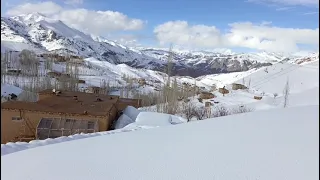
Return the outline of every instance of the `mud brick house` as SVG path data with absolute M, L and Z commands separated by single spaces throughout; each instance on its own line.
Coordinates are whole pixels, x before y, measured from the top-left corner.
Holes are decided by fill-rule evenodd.
M 247 88 L 245 85 L 236 83 L 233 83 L 232 86 L 232 90 L 244 89 L 248 89 Z
M 1 104 L 1 143 L 20 141 L 29 141 L 35 139 L 40 139 L 53 138 L 80 133 L 87 133 L 101 131 L 106 131 L 111 129 L 112 125 L 117 119 L 120 113 L 128 106 L 140 107 L 141 100 L 137 99 L 131 99 L 119 98 L 119 96 L 104 95 L 92 93 L 59 91 L 54 91 L 50 89 L 39 92 L 39 97 L 37 102 L 11 101 L 5 102 Z

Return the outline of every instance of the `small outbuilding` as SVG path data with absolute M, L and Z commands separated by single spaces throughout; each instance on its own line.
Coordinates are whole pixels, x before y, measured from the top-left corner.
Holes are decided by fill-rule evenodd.
M 236 83 L 233 83 L 232 86 L 232 90 L 244 89 L 248 89 L 247 88 L 245 85 Z

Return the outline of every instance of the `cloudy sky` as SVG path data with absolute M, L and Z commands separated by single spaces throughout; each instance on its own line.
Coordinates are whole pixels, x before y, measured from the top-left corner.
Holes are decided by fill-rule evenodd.
M 304 50 L 318 51 L 319 45 L 319 0 L 70 0 L 60 1 L 1 0 L 2 16 L 12 16 L 35 12 L 39 12 L 48 16 L 59 19 L 68 25 L 88 33 L 105 37 L 132 46 L 167 47 L 170 43 L 186 49 L 209 49 L 224 48 L 236 51 L 254 51 L 258 50 L 280 52 L 294 52 Z

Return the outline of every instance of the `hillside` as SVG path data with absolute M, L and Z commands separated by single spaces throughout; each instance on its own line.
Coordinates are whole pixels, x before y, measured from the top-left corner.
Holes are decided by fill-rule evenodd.
M 184 76 L 176 76 L 177 82 L 180 86 L 184 83 L 195 84 L 199 87 L 203 87 L 205 91 L 210 91 L 211 87 L 215 85 L 220 88 L 226 85 L 230 92 L 224 96 L 220 93 L 216 91 L 212 92 L 218 97 L 204 101 L 214 101 L 227 107 L 236 107 L 240 105 L 246 105 L 256 110 L 274 108 L 281 108 L 283 103 L 283 91 L 285 84 L 288 78 L 290 86 L 289 106 L 314 104 L 318 104 L 319 96 L 319 59 L 313 59 L 313 61 L 300 64 L 296 64 L 292 62 L 284 62 L 276 63 L 266 68 L 259 68 L 241 72 L 227 73 L 208 75 L 195 78 Z M 79 84 L 80 88 L 85 88 L 89 86 L 100 86 L 103 81 L 109 82 L 111 87 L 115 87 L 110 94 L 119 95 L 119 90 L 129 84 L 125 78 L 128 77 L 135 79 L 146 79 L 146 85 L 142 86 L 135 81 L 132 85 L 132 90 L 129 91 L 129 96 L 138 92 L 143 94 L 154 93 L 162 86 L 167 78 L 166 74 L 151 70 L 134 68 L 125 64 L 114 64 L 107 61 L 100 61 L 94 58 L 86 58 L 79 67 L 79 79 L 85 80 L 85 84 Z M 32 82 L 32 79 L 22 76 L 6 76 L 7 83 L 11 85 L 18 84 L 22 86 Z M 57 62 L 52 65 L 52 71 L 64 73 L 66 70 L 66 63 L 61 62 Z M 231 90 L 230 84 L 235 82 L 242 83 L 249 87 L 249 90 Z M 45 59 L 41 59 L 41 67 L 40 71 L 44 74 L 51 70 L 45 69 Z M 204 103 L 199 103 L 195 97 L 192 101 L 204 107 Z M 262 100 L 256 100 L 252 98 L 255 96 L 263 96 Z M 277 97 L 274 97 L 274 93 L 277 93 Z
M 319 60 L 304 64 L 297 65 L 285 62 L 283 63 L 278 63 L 266 68 L 234 74 L 228 74 L 212 77 L 208 76 L 200 80 L 202 82 L 209 82 L 215 81 L 219 84 L 224 85 L 220 82 L 227 82 L 230 84 L 234 82 L 246 85 L 250 89 L 246 90 L 231 90 L 230 93 L 223 96 L 219 93 L 215 93 L 219 96 L 215 100 L 226 106 L 231 107 L 242 105 L 245 105 L 256 110 L 262 109 L 279 108 L 283 107 L 284 96 L 283 91 L 288 79 L 290 91 L 289 96 L 289 102 L 288 106 L 313 105 L 319 105 Z M 257 100 L 253 99 L 253 96 L 261 96 L 263 100 Z M 229 90 L 231 89 L 231 85 L 223 84 L 228 86 Z
M 19 16 L 1 18 L 1 45 L 2 53 L 4 49 L 21 51 L 23 49 L 29 49 L 41 53 L 47 52 L 63 54 L 71 54 L 81 56 L 85 58 L 92 57 L 100 61 L 106 61 L 115 64 L 126 64 L 132 67 L 139 68 L 162 71 L 169 55 L 168 49 L 144 48 L 137 48 L 127 47 L 104 38 L 86 34 L 78 30 L 69 27 L 64 23 L 58 19 L 49 18 L 39 13 L 33 13 Z M 251 69 L 270 65 L 277 62 L 287 59 L 294 61 L 299 57 L 295 56 L 286 56 L 281 54 L 269 53 L 265 52 L 251 53 L 243 54 L 245 53 L 219 52 L 195 51 L 179 51 L 175 50 L 173 53 L 173 69 L 172 73 L 175 75 L 196 77 L 211 74 L 218 73 L 239 72 Z
M 155 180 L 159 179 L 196 179 L 209 180 L 213 179 L 226 180 L 235 179 L 239 180 L 256 179 L 282 179 L 299 180 L 303 179 L 314 180 L 319 179 L 319 106 L 307 106 L 303 107 L 263 111 L 237 115 L 160 128 L 93 137 L 54 144 L 48 146 L 36 147 L 38 143 L 33 143 L 34 148 L 1 156 L 1 178 L 15 180 L 25 179 L 42 180 L 69 179 L 67 180 L 108 179 L 112 180 L 125 179 L 138 180 L 151 179 Z M 12 169 L 20 169 L 19 173 L 12 173 Z M 28 166 L 18 162 L 28 162 Z
M 290 84 L 292 93 L 297 93 L 314 88 L 319 87 L 319 80 L 319 61 L 315 61 L 303 65 L 287 63 L 279 63 L 270 67 L 261 69 L 257 72 L 249 75 L 244 78 L 245 84 L 249 86 L 248 84 L 250 81 L 250 88 L 270 93 L 276 93 L 281 94 L 286 81 L 288 79 Z M 242 84 L 243 80 L 242 80 L 237 81 Z

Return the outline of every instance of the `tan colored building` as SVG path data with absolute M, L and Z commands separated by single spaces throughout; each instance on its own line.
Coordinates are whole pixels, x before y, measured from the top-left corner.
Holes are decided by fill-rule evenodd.
M 46 90 L 39 92 L 39 98 L 37 102 L 9 101 L 1 104 L 1 143 L 20 141 L 29 141 L 35 139 L 42 139 L 46 136 L 53 138 L 62 135 L 70 135 L 82 132 L 86 133 L 100 131 L 106 131 L 111 129 L 114 122 L 118 117 L 121 111 L 129 105 L 139 108 L 141 100 L 120 98 L 117 96 L 113 96 L 89 93 L 56 91 L 54 94 L 52 90 Z M 63 133 L 65 129 L 67 133 Z M 50 135 L 50 133 L 54 134 L 56 135 Z
M 248 89 L 247 88 L 245 85 L 236 83 L 233 83 L 232 86 L 232 90 L 244 89 Z
M 101 88 L 99 87 L 94 86 L 90 86 L 89 88 L 88 86 L 88 92 L 91 93 L 99 94 L 101 90 Z
M 223 94 L 228 94 L 229 92 L 230 91 L 225 88 L 219 88 L 218 90 L 221 94 L 225 95 Z

